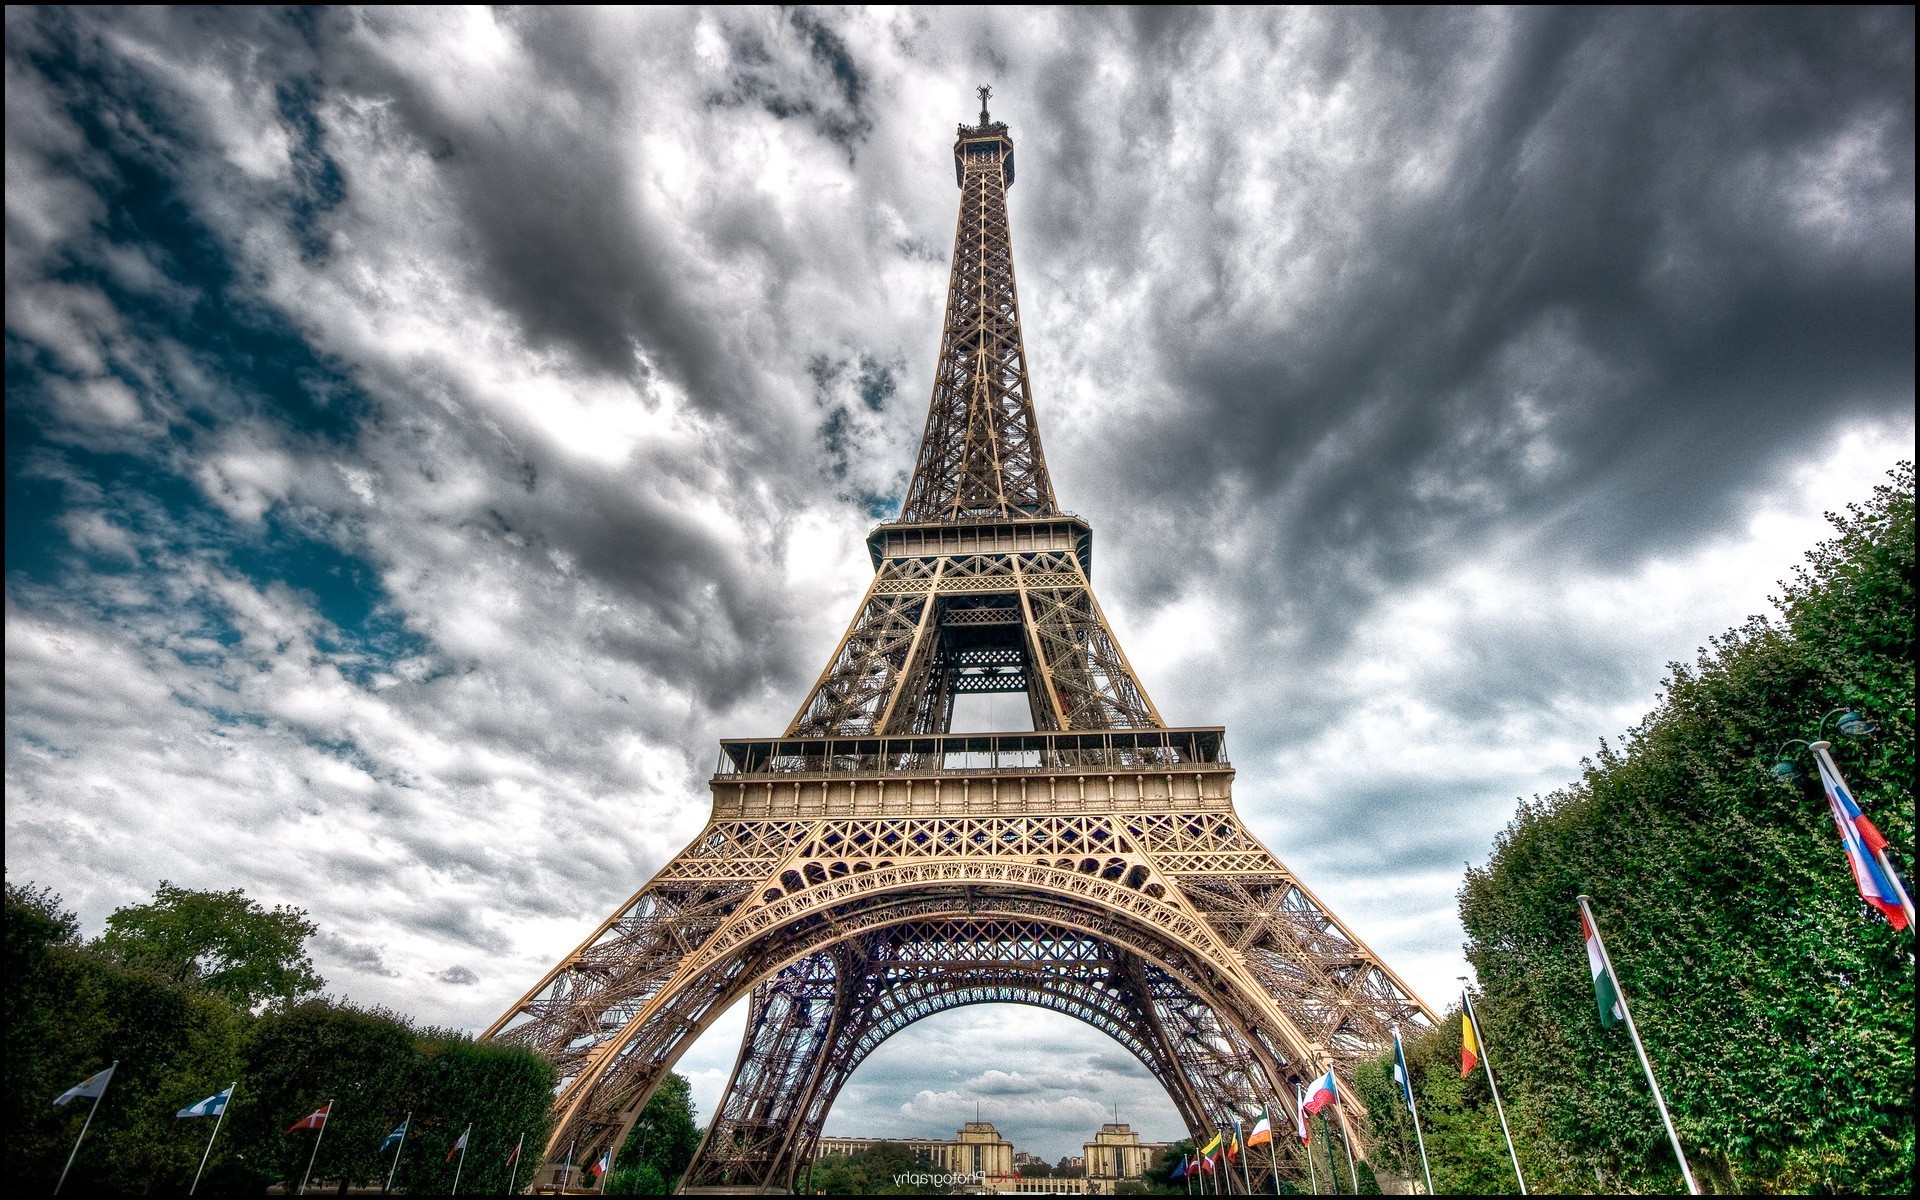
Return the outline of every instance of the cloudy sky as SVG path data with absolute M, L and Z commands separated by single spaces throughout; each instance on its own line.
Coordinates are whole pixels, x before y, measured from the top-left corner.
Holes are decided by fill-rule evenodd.
M 326 930 L 315 953 L 333 991 L 447 1024 L 483 1026 L 699 829 L 717 740 L 784 727 L 871 576 L 862 534 L 897 508 L 926 409 L 956 203 L 950 139 L 984 81 L 1020 147 L 1011 204 L 1035 392 L 1061 502 L 1095 524 L 1097 588 L 1127 650 L 1170 721 L 1228 726 L 1240 810 L 1260 835 L 1438 1007 L 1463 969 L 1453 893 L 1522 796 L 1553 788 L 1654 703 L 1665 665 L 1754 611 L 1823 528 L 1821 512 L 1862 497 L 1913 444 L 1913 11 L 1037 11 L 309 12 L 8 9 L 6 20 L 6 862 L 9 880 L 54 885 L 92 928 L 164 879 L 305 906 Z M 1111 1104 L 1155 1136 L 1176 1133 L 1171 1106 L 1102 1034 L 1034 1010 L 966 1009 L 896 1037 L 852 1080 L 832 1131 L 942 1135 L 980 1104 L 1024 1149 L 1073 1153 Z M 739 1036 L 730 1018 L 682 1062 L 710 1110 Z

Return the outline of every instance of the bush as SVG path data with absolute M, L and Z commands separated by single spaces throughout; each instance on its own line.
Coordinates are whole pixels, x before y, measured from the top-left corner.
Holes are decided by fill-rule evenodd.
M 1816 781 L 1784 785 L 1769 773 L 1783 739 L 1812 736 L 1823 712 L 1855 708 L 1879 725 L 1878 737 L 1832 748 L 1860 801 L 1906 863 L 1913 861 L 1913 467 L 1905 463 L 1870 503 L 1833 518 L 1838 536 L 1812 550 L 1779 601 L 1785 622 L 1757 618 L 1713 641 L 1692 667 L 1675 664 L 1661 705 L 1616 748 L 1603 745 L 1576 785 L 1521 806 L 1484 867 L 1469 872 L 1459 906 L 1485 999 L 1477 1003 L 1530 1184 L 1542 1191 L 1675 1191 L 1682 1182 L 1624 1027 L 1601 1028 L 1578 931 L 1575 895 L 1588 892 L 1695 1172 L 1708 1190 L 1910 1192 L 1914 1184 L 1913 936 L 1865 914 Z M 1498 1164 L 1506 1151 L 1477 1081 L 1457 1082 L 1458 1019 L 1409 1042 L 1438 1190 L 1477 1191 L 1499 1185 L 1476 1164 Z M 1381 1153 L 1405 1159 L 1381 1073 L 1361 1076 Z

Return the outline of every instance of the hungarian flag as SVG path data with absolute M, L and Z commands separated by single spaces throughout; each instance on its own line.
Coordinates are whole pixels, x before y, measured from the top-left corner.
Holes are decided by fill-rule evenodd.
M 1256 1146 L 1270 1143 L 1272 1139 L 1272 1128 L 1267 1108 L 1263 1104 L 1262 1115 L 1249 1134 L 1246 1140 L 1246 1146 L 1250 1148 Z
M 1829 767 L 1824 753 L 1816 753 L 1821 778 L 1857 889 L 1865 902 L 1881 913 L 1896 930 L 1906 928 L 1908 921 L 1902 904 L 1899 882 L 1885 870 L 1875 852 L 1886 849 L 1887 841 L 1854 801 L 1844 783 Z
M 285 1131 L 289 1134 L 305 1130 L 322 1131 L 330 1114 L 331 1100 L 318 1109 L 294 1124 Z
M 1469 1076 L 1479 1062 L 1480 1045 L 1471 1015 L 1463 1010 L 1462 1019 L 1461 1048 L 1461 1074 L 1463 1078 Z
M 104 1070 L 93 1075 L 62 1093 L 52 1102 L 54 1106 L 63 1106 L 75 1099 L 88 1098 L 97 1099 L 103 1095 L 117 1066 L 117 1062 Z
M 221 1092 L 180 1110 L 176 1114 L 177 1119 L 197 1118 L 211 1116 L 218 1118 L 223 1114 L 232 1094 L 233 1086 Z
M 1598 932 L 1589 921 L 1584 908 L 1580 913 L 1581 929 L 1594 987 L 1597 1007 L 1603 1027 L 1610 1028 L 1625 1018 L 1616 983 L 1607 967 Z
M 1329 1070 L 1309 1087 L 1303 1107 L 1304 1112 L 1310 1115 L 1318 1113 L 1324 1108 L 1338 1100 L 1337 1088 L 1333 1072 Z
M 450 1149 L 444 1161 L 451 1161 L 455 1153 L 464 1151 L 468 1145 L 471 1126 L 469 1126 Z

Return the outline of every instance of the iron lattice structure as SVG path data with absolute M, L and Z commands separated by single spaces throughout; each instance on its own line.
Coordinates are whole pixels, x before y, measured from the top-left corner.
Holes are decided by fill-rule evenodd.
M 1196 1138 L 1267 1105 L 1290 1113 L 1295 1089 L 1330 1064 L 1340 1071 L 1389 1045 L 1392 1026 L 1432 1020 L 1411 991 L 1241 823 L 1220 728 L 1167 728 L 1122 652 L 1090 588 L 1091 529 L 1058 509 L 1042 453 L 1020 331 L 1005 194 L 1013 179 L 1013 145 L 1005 125 L 988 120 L 984 98 L 980 125 L 961 126 L 954 151 L 962 202 L 940 360 L 923 445 L 901 517 L 869 536 L 876 576 L 839 646 L 783 737 L 724 742 L 703 833 L 501 1017 L 486 1036 L 532 1047 L 557 1061 L 562 1079 L 543 1183 L 617 1149 L 651 1093 L 684 1050 L 735 1000 L 751 995 L 747 1032 L 732 1078 L 682 1185 L 687 1192 L 790 1192 L 840 1088 L 873 1048 L 914 1021 L 961 1004 L 1027 1003 L 1075 1016 L 1114 1037 L 1159 1079 Z M 1024 692 L 1033 730 L 1001 734 L 949 734 L 956 695 Z

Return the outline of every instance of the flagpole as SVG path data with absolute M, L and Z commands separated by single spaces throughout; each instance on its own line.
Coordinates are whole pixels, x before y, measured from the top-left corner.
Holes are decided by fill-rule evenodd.
M 106 1089 L 110 1085 L 118 1060 L 114 1060 L 107 1070 L 108 1076 L 99 1093 L 93 1097 L 93 1104 L 71 1151 L 70 1155 L 52 1194 L 58 1195 L 77 1155 L 77 1151 L 90 1125 L 91 1120 L 97 1109 Z
M 1351 1146 L 1351 1137 L 1350 1128 L 1342 1110 L 1341 1114 L 1342 1122 L 1342 1145 L 1349 1160 L 1350 1178 L 1353 1185 L 1354 1194 L 1359 1195 L 1357 1172 Z
M 509 1183 L 505 1195 L 513 1195 L 513 1185 L 517 1178 L 517 1162 L 524 1145 L 524 1132 L 519 1136 L 513 1156 L 511 1167 Z
M 1311 1117 L 1304 1112 L 1304 1095 L 1296 1087 L 1296 1112 L 1299 1122 L 1299 1128 L 1306 1132 L 1307 1140 L 1303 1142 L 1303 1148 L 1309 1166 L 1312 1194 L 1318 1194 L 1317 1169 L 1313 1161 L 1310 1145 L 1311 1130 L 1310 1125 Z
M 460 1158 L 456 1168 L 456 1176 L 450 1194 L 457 1194 L 460 1179 L 464 1166 L 464 1161 L 467 1151 L 466 1142 L 470 1135 L 471 1127 L 471 1122 L 462 1136 L 460 1150 Z
M 562 1189 L 570 1185 L 571 1177 L 571 1158 L 577 1143 L 577 1137 L 570 1140 L 562 1175 L 561 1184 Z
M 1396 1045 L 1397 1063 L 1404 1069 L 1406 1076 L 1405 1085 L 1407 1098 L 1421 1158 L 1429 1195 L 1435 1195 L 1427 1154 L 1424 1147 L 1424 1139 L 1421 1129 L 1417 1109 L 1417 1102 L 1411 1077 L 1411 1068 L 1405 1058 L 1397 1025 L 1393 1029 Z
M 382 1194 L 390 1193 L 397 1175 L 397 1170 L 401 1157 L 404 1152 L 404 1145 L 410 1129 L 411 1110 L 403 1120 L 400 1142 L 396 1148 L 396 1156 L 390 1171 L 389 1179 Z
M 1240 1148 L 1240 1164 L 1242 1169 L 1243 1183 L 1249 1196 L 1253 1194 L 1246 1158 L 1249 1150 L 1241 1136 L 1242 1130 L 1242 1124 L 1236 1112 L 1233 1117 L 1235 1132 L 1235 1142 Z
M 232 1096 L 237 1087 L 237 1080 L 232 1082 L 227 1090 L 227 1100 L 222 1105 L 220 1113 L 217 1115 L 216 1122 L 189 1193 L 190 1196 L 197 1193 L 197 1186 L 204 1172 L 213 1145 L 224 1119 L 225 1108 L 232 1102 Z
M 331 1097 L 322 1108 L 325 1113 L 318 1131 L 308 1167 L 298 1193 L 303 1195 L 310 1179 L 313 1168 L 317 1159 L 317 1154 L 327 1126 L 330 1121 L 332 1101 Z
M 1321 1114 L 1320 1119 L 1322 1123 L 1324 1140 L 1326 1141 L 1326 1151 L 1329 1157 L 1331 1194 L 1338 1195 L 1337 1161 L 1332 1154 L 1331 1145 L 1331 1123 Z
M 1485 1067 L 1489 1084 L 1506 1141 L 1521 1193 L 1525 1195 L 1529 1194 L 1517 1157 L 1517 1151 L 1513 1142 L 1490 1059 L 1490 1048 L 1484 1035 L 1484 1031 L 1480 1030 L 1468 990 L 1463 987 L 1463 1000 L 1467 1019 L 1472 1021 L 1481 1053 L 1481 1064 Z
M 1269 1150 L 1270 1166 L 1275 1188 L 1275 1195 L 1280 1195 L 1280 1180 L 1277 1168 L 1277 1145 L 1273 1133 L 1270 1106 L 1263 1103 L 1263 1116 L 1269 1125 L 1269 1139 L 1267 1144 Z
M 1595 937 L 1605 969 L 1614 986 L 1628 1030 L 1690 1193 L 1696 1195 L 1701 1194 L 1679 1140 L 1637 1029 L 1620 979 L 1613 967 L 1601 933 L 1591 911 L 1589 897 L 1582 893 L 1577 898 L 1579 907 Z
M 1909 931 L 1915 929 L 1916 913 L 1915 906 L 1898 874 L 1884 850 L 1868 845 L 1867 847 L 1875 857 L 1895 891 L 1901 906 L 1907 918 Z M 1828 750 L 1829 742 L 1819 741 L 1809 745 L 1818 759 L 1851 798 L 1853 793 Z

